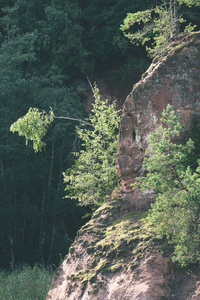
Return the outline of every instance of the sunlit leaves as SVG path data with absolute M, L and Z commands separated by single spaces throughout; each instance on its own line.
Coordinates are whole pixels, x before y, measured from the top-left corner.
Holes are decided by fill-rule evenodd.
M 179 0 L 177 1 L 181 4 L 184 4 L 190 7 L 194 5 L 195 6 L 200 6 L 200 4 L 199 0 Z
M 11 125 L 10 129 L 14 134 L 14 132 L 18 132 L 19 136 L 24 136 L 26 140 L 27 145 L 29 140 L 33 141 L 33 147 L 35 151 L 36 152 L 41 151 L 44 146 L 45 146 L 45 142 L 41 141 L 46 134 L 48 125 L 53 121 L 54 114 L 51 110 L 49 114 L 47 114 L 43 111 L 41 112 L 36 108 L 30 108 L 25 116 L 24 116 Z
M 77 127 L 77 133 L 82 142 L 82 150 L 77 154 L 77 159 L 73 167 L 64 174 L 64 180 L 66 184 L 67 198 L 71 198 L 78 199 L 80 205 L 87 205 L 89 204 L 98 206 L 105 202 L 111 193 L 114 187 L 119 183 L 119 179 L 116 173 L 116 169 L 115 165 L 118 142 L 118 129 L 120 118 L 114 103 L 109 105 L 107 101 L 102 100 L 99 94 L 98 88 L 95 85 L 94 92 L 95 102 L 91 111 L 89 118 L 87 122 L 91 124 L 91 127 Z

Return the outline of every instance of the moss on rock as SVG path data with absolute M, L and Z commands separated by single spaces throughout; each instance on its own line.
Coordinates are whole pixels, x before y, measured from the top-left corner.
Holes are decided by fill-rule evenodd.
M 127 207 L 125 210 L 122 203 L 123 202 L 119 201 L 119 197 L 113 196 L 111 201 L 105 204 L 96 211 L 95 211 L 91 220 L 84 226 L 83 226 L 79 232 L 77 242 L 81 244 L 83 248 L 86 248 L 87 254 L 89 254 L 91 258 L 90 262 L 85 270 L 80 270 L 74 274 L 70 275 L 72 280 L 80 280 L 83 291 L 88 283 L 95 284 L 95 289 L 91 293 L 95 292 L 99 285 L 98 274 L 116 273 L 117 272 L 128 269 L 135 270 L 138 265 L 137 261 L 141 258 L 149 247 L 153 239 L 153 237 L 144 230 L 142 226 L 144 222 L 143 220 L 146 216 L 146 213 L 135 213 L 132 211 L 127 212 Z M 87 243 L 83 237 L 87 238 Z

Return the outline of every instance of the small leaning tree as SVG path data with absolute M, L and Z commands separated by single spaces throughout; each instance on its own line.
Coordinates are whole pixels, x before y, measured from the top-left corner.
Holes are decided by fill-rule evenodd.
M 85 123 L 81 127 L 77 127 L 76 131 L 81 141 L 81 146 L 82 148 L 79 153 L 75 153 L 77 158 L 74 165 L 64 173 L 64 181 L 66 184 L 67 198 L 72 198 L 77 199 L 80 205 L 90 205 L 97 207 L 106 201 L 116 186 L 119 185 L 119 178 L 116 172 L 116 156 L 118 144 L 118 133 L 120 118 L 119 113 L 116 109 L 116 104 L 114 103 L 109 105 L 107 100 L 102 102 L 97 85 L 93 89 L 95 101 L 87 122 L 92 126 L 88 127 Z
M 180 139 L 180 134 L 183 128 L 179 121 L 179 111 L 175 113 L 169 104 L 163 112 L 163 116 L 161 120 L 163 123 L 155 133 L 151 133 L 149 146 L 146 151 L 146 157 L 144 160 L 144 167 L 148 172 L 146 177 L 139 177 L 137 182 L 133 185 L 133 189 L 152 190 L 158 194 L 155 202 L 149 212 L 146 222 L 147 227 L 150 231 L 155 233 L 158 239 L 166 237 L 168 242 L 174 246 L 173 260 L 183 266 L 200 261 L 200 159 L 197 160 L 197 167 L 195 171 L 188 165 L 189 157 L 193 155 L 194 147 L 194 142 L 190 139 L 185 143 L 176 142 Z
M 76 131 L 81 141 L 81 149 L 79 153 L 74 153 L 76 157 L 74 165 L 63 174 L 67 193 L 66 198 L 77 199 L 80 205 L 90 205 L 97 207 L 106 201 L 112 192 L 114 188 L 118 185 L 120 180 L 116 172 L 116 156 L 118 144 L 118 135 L 120 118 L 119 113 L 116 109 L 116 103 L 109 104 L 107 99 L 105 102 L 101 98 L 96 84 L 93 90 L 95 101 L 88 119 L 84 120 L 76 119 L 69 117 L 56 117 L 51 109 L 49 113 L 41 112 L 36 108 L 30 108 L 26 115 L 19 119 L 11 125 L 10 130 L 13 132 L 18 132 L 19 136 L 24 136 L 28 145 L 29 140 L 33 142 L 33 147 L 35 152 L 41 151 L 45 146 L 43 139 L 47 132 L 49 125 L 53 122 L 55 118 L 78 121 L 81 125 L 76 127 Z
M 150 55 L 154 57 L 156 55 L 166 51 L 170 42 L 178 36 L 180 32 L 180 24 L 186 22 L 181 16 L 180 12 L 180 8 L 183 4 L 189 7 L 194 6 L 200 6 L 200 0 L 161 0 L 160 5 L 156 5 L 154 8 L 148 9 L 144 11 L 139 11 L 135 13 L 128 13 L 126 18 L 124 20 L 124 24 L 121 25 L 120 28 L 123 32 L 124 36 L 128 38 L 133 44 L 140 45 L 138 44 L 146 45 L 146 49 Z M 184 31 L 187 32 L 193 31 L 195 27 L 190 24 L 184 27 Z

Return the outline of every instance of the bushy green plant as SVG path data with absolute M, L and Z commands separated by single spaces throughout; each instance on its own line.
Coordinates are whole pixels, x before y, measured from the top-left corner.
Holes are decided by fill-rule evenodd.
M 126 37 L 134 44 L 139 44 L 146 45 L 146 51 L 153 56 L 166 51 L 166 47 L 170 44 L 170 41 L 178 36 L 180 28 L 180 24 L 184 23 L 185 21 L 181 16 L 179 12 L 179 6 L 183 4 L 189 7 L 194 6 L 200 6 L 199 1 L 191 0 L 169 0 L 171 1 L 162 0 L 160 5 L 156 5 L 154 8 L 148 9 L 144 11 L 139 11 L 135 13 L 128 13 L 126 18 L 124 20 L 124 24 L 122 24 L 120 28 L 123 32 L 125 37 Z M 185 32 L 189 32 L 194 30 L 195 26 L 189 25 L 185 26 Z
M 12 272 L 0 271 L 0 299 L 5 300 L 35 300 L 42 300 L 46 299 L 46 293 L 48 292 L 54 273 L 54 271 L 50 268 L 46 269 L 42 266 L 36 265 L 34 267 L 30 267 L 25 265 L 22 267 L 15 268 Z
M 35 151 L 36 152 L 41 151 L 41 150 L 45 145 L 45 144 L 42 140 L 42 138 L 46 135 L 47 131 L 47 127 L 53 120 L 54 115 L 52 111 L 50 111 L 49 115 L 44 112 L 45 111 L 41 112 L 36 108 L 29 108 L 29 109 L 26 115 L 21 118 L 19 118 L 16 122 L 11 125 L 10 129 L 14 134 L 14 132 L 18 132 L 19 136 L 25 136 L 26 142 L 27 145 L 29 140 L 33 140 L 33 147 Z
M 153 190 L 158 195 L 154 204 L 153 204 L 146 221 L 150 229 L 156 233 L 157 238 L 161 238 L 166 237 L 170 243 L 174 246 L 173 261 L 176 261 L 183 266 L 200 261 L 200 159 L 197 160 L 198 166 L 194 172 L 186 162 L 188 162 L 188 155 L 194 150 L 194 142 L 190 139 L 185 143 L 177 143 L 180 133 L 183 128 L 179 121 L 179 111 L 175 113 L 169 104 L 163 112 L 163 116 L 161 120 L 164 124 L 160 126 L 156 132 L 150 134 L 150 144 L 146 151 L 146 157 L 144 160 L 144 167 L 148 172 L 146 177 L 137 178 L 138 181 L 132 185 L 134 189 L 140 188 L 142 190 Z
M 67 198 L 73 198 L 78 200 L 81 205 L 88 205 L 90 204 L 98 206 L 105 202 L 114 188 L 119 182 L 119 178 L 116 172 L 116 155 L 118 143 L 118 129 L 120 120 L 120 116 L 116 110 L 115 103 L 108 105 L 108 100 L 105 101 L 101 100 L 97 86 L 94 86 L 94 92 L 95 102 L 91 111 L 88 122 L 91 126 L 88 128 L 85 124 L 83 128 L 77 126 L 77 133 L 82 142 L 81 144 L 82 148 L 79 153 L 76 153 L 77 159 L 71 169 L 64 173 L 64 181 L 66 184 Z

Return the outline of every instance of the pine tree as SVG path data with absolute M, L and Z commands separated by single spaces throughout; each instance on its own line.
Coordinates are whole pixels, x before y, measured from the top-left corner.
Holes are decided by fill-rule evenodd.
M 174 248 L 173 259 L 183 266 L 200 261 L 200 159 L 197 160 L 198 166 L 194 172 L 189 165 L 187 165 L 189 155 L 194 149 L 194 142 L 190 139 L 185 143 L 177 142 L 183 127 L 179 121 L 179 111 L 175 113 L 169 104 L 163 112 L 163 116 L 161 120 L 164 124 L 160 126 L 158 130 L 150 135 L 150 144 L 146 151 L 146 157 L 144 161 L 144 167 L 148 172 L 146 177 L 137 178 L 139 181 L 132 185 L 134 189 L 140 188 L 142 190 L 152 190 L 158 194 L 155 202 L 152 207 L 146 220 L 149 228 L 156 234 L 157 238 L 167 238 L 168 242 L 172 244 Z
M 165 52 L 169 45 L 171 41 L 179 35 L 180 31 L 180 24 L 184 23 L 185 21 L 181 16 L 179 12 L 179 7 L 183 4 L 189 7 L 194 6 L 200 6 L 200 2 L 193 0 L 169 0 L 171 1 L 162 0 L 160 5 L 156 5 L 154 8 L 148 9 L 144 11 L 139 11 L 135 13 L 128 13 L 126 18 L 124 20 L 124 24 L 122 24 L 120 28 L 123 32 L 125 37 L 127 37 L 132 43 L 137 45 L 139 44 L 146 45 L 146 49 L 150 55 L 155 56 L 160 53 Z M 190 24 L 185 27 L 184 31 L 189 32 L 193 30 L 197 26 Z M 131 29 L 133 32 L 128 31 Z

